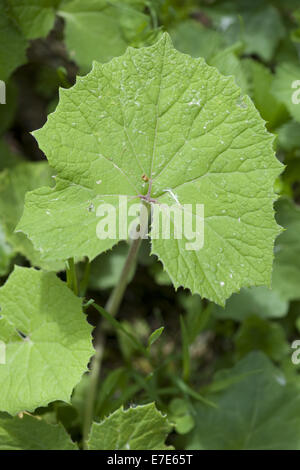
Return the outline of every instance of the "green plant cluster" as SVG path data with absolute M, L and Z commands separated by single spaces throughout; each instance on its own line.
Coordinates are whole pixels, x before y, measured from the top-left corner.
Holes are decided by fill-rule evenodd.
M 0 93 L 5 92 L 5 104 L 0 104 L 0 450 L 99 450 L 225 449 L 300 450 L 300 117 L 300 12 L 298 0 L 48 0 L 0 0 Z M 147 204 L 176 204 L 180 211 L 187 203 L 204 204 L 204 244 L 200 250 L 186 251 L 186 239 L 154 237 L 158 227 L 151 223 L 148 239 L 131 241 L 123 235 L 101 241 L 97 236 L 97 207 L 102 202 L 112 204 L 120 217 L 119 196 L 127 196 L 129 206 L 139 199 Z

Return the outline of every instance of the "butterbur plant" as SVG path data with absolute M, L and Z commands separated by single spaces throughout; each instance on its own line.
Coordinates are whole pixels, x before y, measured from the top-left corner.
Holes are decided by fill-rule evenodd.
M 42 129 L 34 133 L 51 166 L 55 169 L 56 188 L 41 188 L 27 194 L 24 213 L 16 229 L 27 235 L 45 259 L 65 260 L 87 256 L 91 260 L 117 243 L 119 238 L 99 240 L 96 233 L 98 207 L 105 202 L 114 206 L 118 217 L 120 196 L 126 196 L 128 206 L 136 202 L 136 197 L 147 202 L 148 187 L 150 204 L 162 203 L 168 205 L 203 204 L 205 213 L 205 244 L 201 250 L 185 250 L 186 239 L 164 239 L 156 226 L 152 225 L 150 234 L 157 231 L 151 250 L 162 262 L 175 288 L 182 286 L 220 304 L 243 286 L 269 284 L 271 276 L 274 239 L 280 230 L 274 219 L 273 203 L 275 199 L 273 188 L 275 179 L 283 169 L 275 157 L 272 147 L 273 137 L 266 130 L 263 121 L 248 97 L 242 95 L 233 78 L 220 75 L 217 70 L 206 65 L 203 59 L 193 59 L 174 50 L 169 37 L 166 33 L 153 47 L 137 49 L 129 48 L 123 56 L 103 65 L 95 63 L 91 72 L 78 80 L 73 88 L 61 91 L 59 105 Z M 195 213 L 190 223 L 196 226 Z M 176 223 L 176 217 L 172 214 L 171 224 Z
M 169 34 L 154 27 L 152 37 L 148 32 L 150 15 L 155 24 L 158 5 L 143 11 L 139 2 L 131 1 L 127 11 L 141 24 L 148 17 L 142 39 L 136 33 L 131 43 L 142 47 L 118 45 L 124 53 L 102 63 L 95 61 L 86 76 L 78 75 L 74 84 L 63 82 L 55 111 L 49 113 L 45 124 L 32 133 L 51 168 L 40 184 L 23 184 L 17 173 L 21 166 L 8 170 L 0 184 L 0 197 L 9 178 L 9 191 L 20 201 L 19 192 L 26 193 L 19 220 L 4 226 L 13 254 L 22 253 L 32 265 L 18 260 L 0 289 L 0 344 L 5 346 L 5 360 L 0 361 L 0 449 L 129 450 L 299 448 L 300 436 L 295 422 L 288 438 L 286 434 L 296 410 L 300 409 L 294 374 L 286 365 L 287 372 L 294 378 L 289 385 L 270 360 L 286 361 L 286 345 L 282 327 L 277 323 L 268 324 L 268 316 L 283 317 L 287 312 L 289 299 L 280 294 L 275 308 L 271 290 L 275 241 L 282 231 L 281 220 L 275 221 L 274 204 L 279 195 L 274 189 L 285 166 L 275 156 L 274 136 L 251 98 L 237 85 L 235 77 L 201 57 L 193 57 L 176 49 Z M 158 299 L 153 322 L 148 325 L 142 314 L 123 315 L 121 306 L 130 301 L 129 284 L 139 270 L 141 260 L 149 278 L 155 277 L 166 303 L 176 295 L 172 305 L 179 327 L 176 333 L 165 324 Z M 68 42 L 72 41 L 71 16 L 78 15 L 77 21 L 87 21 L 76 2 L 56 2 L 57 13 L 67 22 Z M 111 276 L 104 294 L 98 292 L 96 268 Z M 223 351 L 210 369 L 210 342 L 214 339 Z M 272 432 L 282 402 L 282 432 Z M 243 295 L 245 299 L 243 308 L 233 303 Z M 96 15 L 107 14 L 117 3 Z M 140 302 L 137 287 L 133 302 Z M 225 348 L 221 335 L 230 338 Z M 261 401 L 256 402 L 258 390 L 262 391 Z M 271 389 L 275 395 L 266 400 Z M 236 417 L 230 410 L 236 405 Z M 149 295 L 157 296 L 154 287 Z M 181 335 L 178 347 L 176 334 Z

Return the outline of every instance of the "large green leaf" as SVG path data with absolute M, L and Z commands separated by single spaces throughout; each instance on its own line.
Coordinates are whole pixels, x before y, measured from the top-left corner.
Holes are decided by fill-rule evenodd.
M 61 424 L 57 425 L 52 425 L 39 418 L 24 414 L 22 418 L 18 417 L 10 417 L 3 414 L 0 417 L 0 450 L 76 450 L 77 448 L 68 435 Z
M 55 7 L 59 4 L 60 0 L 5 0 L 7 11 L 11 17 L 19 27 L 27 39 L 34 39 L 46 36 L 53 26 L 55 18 Z
M 72 390 L 87 369 L 87 364 L 93 353 L 91 341 L 91 327 L 87 324 L 82 309 L 81 302 L 54 273 L 47 273 L 33 269 L 16 267 L 6 283 L 0 290 L 0 304 L 1 308 L 0 329 L 0 340 L 6 344 L 6 364 L 0 364 L 0 410 L 15 414 L 23 410 L 31 411 L 41 406 L 46 406 L 49 402 L 57 400 L 69 401 Z
M 64 0 L 60 6 L 58 14 L 63 17 L 66 23 L 65 36 L 66 43 L 71 56 L 80 66 L 83 72 L 88 72 L 91 68 L 93 60 L 104 62 L 109 60 L 116 56 L 123 54 L 127 46 L 138 39 L 149 30 L 150 18 L 143 13 L 144 6 L 144 2 L 134 2 L 130 0 L 112 0 L 114 1 L 102 0 Z
M 242 96 L 232 77 L 224 77 L 214 68 L 207 66 L 203 59 L 195 59 L 175 51 L 166 33 L 154 46 L 137 50 L 129 48 L 123 56 L 103 65 L 95 63 L 91 73 L 78 81 L 71 90 L 61 90 L 60 103 L 43 128 L 35 133 L 39 143 L 57 173 L 56 189 L 42 188 L 27 194 L 24 214 L 17 228 L 27 234 L 46 259 L 66 259 L 72 256 L 87 256 L 92 259 L 119 241 L 110 239 L 100 240 L 96 238 L 97 208 L 103 202 L 114 205 L 119 215 L 119 195 L 129 196 L 128 207 L 137 202 L 138 194 L 146 195 L 148 188 L 143 179 L 145 173 L 153 181 L 151 195 L 157 202 L 176 207 L 174 212 L 180 212 L 185 204 L 192 204 L 192 219 L 195 224 L 196 216 L 193 211 L 197 203 L 205 206 L 204 247 L 200 250 L 186 250 L 187 239 L 163 239 L 158 224 L 152 224 L 152 232 L 159 237 L 152 240 L 152 250 L 163 263 L 175 287 L 183 286 L 221 304 L 228 297 L 242 286 L 269 284 L 271 275 L 274 239 L 279 231 L 273 216 L 273 202 L 276 198 L 272 184 L 283 166 L 276 160 L 272 147 L 273 138 L 266 130 L 264 124 L 250 99 Z M 172 224 L 174 224 L 174 214 L 170 214 Z
M 219 376 L 219 379 L 229 379 L 240 376 L 240 380 L 213 397 L 219 408 L 207 407 L 199 403 L 196 408 L 197 409 L 196 420 L 197 424 L 195 430 L 190 434 L 187 445 L 187 449 L 226 449 L 237 450 L 241 449 L 276 450 L 300 449 L 300 397 L 298 388 L 291 384 L 287 384 L 283 374 L 261 353 L 252 353 L 236 364 L 233 369 Z
M 57 271 L 64 269 L 63 263 L 52 262 L 51 260 L 45 261 L 42 260 L 41 253 L 35 250 L 30 240 L 22 233 L 14 233 L 15 228 L 22 214 L 24 206 L 24 200 L 26 192 L 52 182 L 51 175 L 54 173 L 46 162 L 33 163 L 25 162 L 4 171 L 0 174 L 0 218 L 6 230 L 6 242 L 14 249 L 15 253 L 20 253 L 30 260 L 31 264 L 45 269 Z
M 165 445 L 165 439 L 171 430 L 171 426 L 163 415 L 156 409 L 154 403 L 125 410 L 122 407 L 100 423 L 93 423 L 89 443 L 89 450 L 165 450 L 170 448 Z

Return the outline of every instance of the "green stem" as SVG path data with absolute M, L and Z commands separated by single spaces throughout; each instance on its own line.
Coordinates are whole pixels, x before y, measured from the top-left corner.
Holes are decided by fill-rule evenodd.
M 131 272 L 133 266 L 136 260 L 137 254 L 141 244 L 141 238 L 132 241 L 128 254 L 127 258 L 124 265 L 118 282 L 107 302 L 105 308 L 105 310 L 109 312 L 114 317 L 117 313 L 122 300 L 128 283 L 128 279 Z
M 96 352 L 91 365 L 90 383 L 88 393 L 84 419 L 83 438 L 83 446 L 85 450 L 87 447 L 87 441 L 94 414 L 95 404 L 102 359 L 104 344 L 104 338 L 98 329 L 95 340 L 95 348 Z M 111 315 L 111 320 L 117 313 L 120 305 L 123 298 L 130 274 L 136 261 L 137 254 L 141 244 L 142 237 L 139 237 L 131 242 L 130 248 L 118 282 L 107 303 L 105 309 L 103 309 L 95 305 L 93 306 L 103 315 Z M 148 219 L 142 220 L 141 216 L 141 225 L 140 230 L 141 234 L 145 234 L 148 227 Z
M 89 261 L 89 259 L 86 259 L 86 263 L 84 268 L 84 272 L 82 280 L 80 284 L 80 294 L 83 298 L 84 297 L 88 288 L 89 281 L 90 277 L 91 264 Z
M 100 373 L 103 354 L 104 344 L 104 338 L 101 342 L 101 337 L 99 334 L 97 338 L 97 343 L 95 347 L 95 353 L 94 357 L 92 361 L 92 365 L 90 375 L 90 381 L 87 394 L 86 401 L 86 405 L 84 417 L 83 430 L 83 448 L 87 451 L 87 443 L 91 426 L 93 419 L 94 415 L 94 411 L 98 381 Z
M 112 293 L 109 298 L 105 307 L 105 310 L 113 316 L 117 314 L 127 286 L 129 277 L 135 264 L 137 256 L 142 240 L 143 236 L 147 233 L 148 226 L 149 208 L 142 202 L 141 204 L 140 231 L 141 236 L 137 238 L 132 240 L 130 248 L 118 282 Z M 142 209 L 146 208 L 146 216 Z M 151 190 L 151 185 L 149 184 L 150 192 Z
M 68 288 L 72 290 L 72 276 L 69 264 L 69 261 L 66 261 L 66 279 Z

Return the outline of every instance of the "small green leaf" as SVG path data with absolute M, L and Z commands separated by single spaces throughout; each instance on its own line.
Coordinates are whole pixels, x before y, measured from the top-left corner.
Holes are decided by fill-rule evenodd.
M 143 13 L 144 6 L 144 2 L 132 2 L 132 0 L 115 0 L 111 1 L 105 0 L 64 0 L 60 5 L 58 13 L 66 21 L 65 34 L 67 47 L 72 58 L 80 65 L 82 72 L 86 72 L 90 70 L 94 60 L 105 62 L 116 56 L 123 54 L 127 46 L 137 40 L 144 33 L 149 30 L 150 22 L 150 18 Z
M 195 424 L 193 417 L 189 414 L 187 414 L 183 416 L 179 416 L 174 419 L 175 429 L 178 434 L 186 434 L 192 430 L 194 428 Z
M 38 418 L 25 414 L 24 414 L 22 418 L 18 417 L 13 418 L 5 415 L 6 414 L 0 414 L 0 450 L 76 450 L 77 446 L 72 442 L 70 437 L 61 424 L 55 425 L 49 424 L 40 418 Z
M 0 364 L 0 410 L 15 414 L 23 410 L 32 411 L 55 400 L 69 401 L 72 390 L 86 370 L 88 362 L 93 353 L 91 338 L 91 327 L 87 323 L 83 314 L 81 302 L 54 273 L 47 273 L 33 269 L 16 267 L 6 283 L 0 290 L 0 304 L 1 308 L 0 329 L 0 338 L 6 345 L 6 364 Z
M 251 353 L 239 362 L 231 370 L 224 372 L 223 376 L 228 378 L 245 374 L 240 380 L 217 394 L 213 395 L 218 405 L 217 409 L 208 408 L 199 403 L 196 407 L 196 427 L 187 439 L 186 449 L 229 450 L 300 450 L 300 396 L 297 386 L 287 383 L 282 373 L 261 353 Z M 257 372 L 249 375 L 252 371 Z
M 161 327 L 153 331 L 148 340 L 148 348 L 150 348 L 160 337 L 164 330 L 164 327 Z
M 195 426 L 195 422 L 193 416 L 192 417 L 193 410 L 189 402 L 178 398 L 174 398 L 171 402 L 169 406 L 169 412 L 170 419 L 174 424 L 175 429 L 178 434 L 186 434 L 192 430 Z
M 147 405 L 139 406 L 125 410 L 122 407 L 100 423 L 93 423 L 90 438 L 88 444 L 90 450 L 162 450 L 171 449 L 171 447 L 166 446 L 164 442 L 172 427 L 164 416 L 156 409 L 154 404 L 152 403 Z

